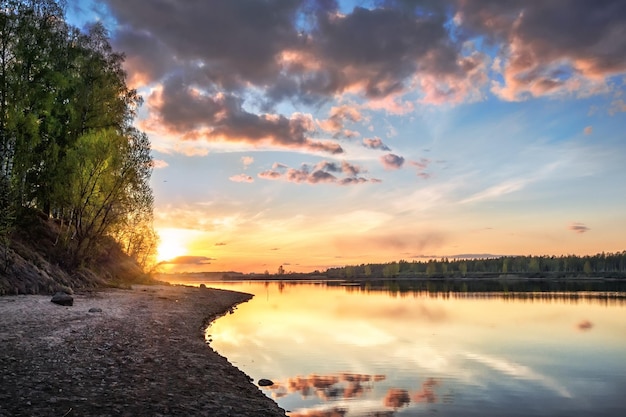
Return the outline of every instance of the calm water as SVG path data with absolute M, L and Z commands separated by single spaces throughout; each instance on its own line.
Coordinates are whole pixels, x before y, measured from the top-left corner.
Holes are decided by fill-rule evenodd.
M 571 294 L 567 292 L 533 293 L 438 293 L 389 287 L 382 289 L 320 284 L 286 284 L 274 283 L 255 283 L 209 284 L 209 286 L 254 293 L 254 299 L 238 307 L 235 313 L 218 319 L 207 331 L 211 346 L 254 379 L 269 378 L 276 384 L 262 390 L 293 416 L 507 416 L 626 416 L 626 294 L 617 292 Z

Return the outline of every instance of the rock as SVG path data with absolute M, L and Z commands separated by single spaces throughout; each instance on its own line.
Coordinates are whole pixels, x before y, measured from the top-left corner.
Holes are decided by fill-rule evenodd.
M 94 307 L 87 310 L 91 313 L 98 313 L 102 312 L 102 309 L 100 308 Z
M 64 306 L 72 306 L 73 304 L 73 297 L 70 295 L 64 292 L 59 292 L 55 293 L 51 300 L 53 303 Z
M 206 289 L 207 288 L 205 284 L 200 284 L 200 288 L 202 289 Z
M 272 381 L 268 379 L 261 379 L 258 381 L 258 385 L 262 387 L 266 386 L 270 386 L 274 385 L 273 381 Z

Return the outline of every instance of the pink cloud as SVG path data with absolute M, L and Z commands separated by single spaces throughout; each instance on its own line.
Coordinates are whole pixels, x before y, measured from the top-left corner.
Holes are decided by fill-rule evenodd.
M 254 158 L 250 156 L 243 156 L 241 159 L 242 162 L 244 166 L 244 169 L 248 167 L 254 162 Z
M 358 136 L 358 132 L 355 132 L 348 129 L 344 129 L 345 122 L 359 122 L 364 118 L 360 112 L 356 107 L 345 105 L 334 107 L 332 107 L 328 119 L 316 122 L 324 130 L 332 133 L 336 135 L 342 135 L 348 137 L 348 138 Z
M 405 159 L 401 156 L 396 155 L 391 153 L 385 155 L 380 158 L 380 160 L 384 167 L 389 170 L 395 170 L 401 168 L 405 161 Z
M 367 138 L 363 139 L 363 143 L 365 147 L 372 149 L 377 149 L 385 151 L 390 151 L 390 148 L 386 145 L 383 142 L 379 137 L 375 137 L 373 138 Z
M 251 176 L 241 173 L 243 174 L 234 175 L 228 178 L 232 181 L 235 182 L 241 182 L 250 183 L 254 182 L 254 180 Z
M 168 167 L 169 165 L 166 161 L 158 159 L 154 159 L 153 162 L 153 168 L 156 169 L 160 169 Z

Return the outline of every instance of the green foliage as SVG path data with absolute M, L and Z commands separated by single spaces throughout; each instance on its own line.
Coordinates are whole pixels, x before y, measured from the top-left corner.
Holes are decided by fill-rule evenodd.
M 55 0 L 4 0 L 0 12 L 0 189 L 4 196 L 0 211 L 0 237 L 9 236 L 11 213 L 23 207 L 35 208 L 60 220 L 63 232 L 59 240 L 66 248 L 73 266 L 88 262 L 92 252 L 106 236 L 114 237 L 128 253 L 147 266 L 155 251 L 157 238 L 152 227 L 153 196 L 149 184 L 152 167 L 149 139 L 131 126 L 137 107 L 143 102 L 136 92 L 126 86 L 122 55 L 112 50 L 105 27 L 97 23 L 83 32 L 66 24 L 62 6 Z

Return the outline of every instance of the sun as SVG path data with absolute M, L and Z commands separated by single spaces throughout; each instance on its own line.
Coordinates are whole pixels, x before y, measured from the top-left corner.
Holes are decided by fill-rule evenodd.
M 187 254 L 187 249 L 184 243 L 183 237 L 181 233 L 175 230 L 159 230 L 160 243 L 157 249 L 157 262 L 162 262 L 171 260 L 175 258 Z
M 173 259 L 186 253 L 186 248 L 176 242 L 162 242 L 157 249 L 157 261 L 159 262 L 168 261 Z

